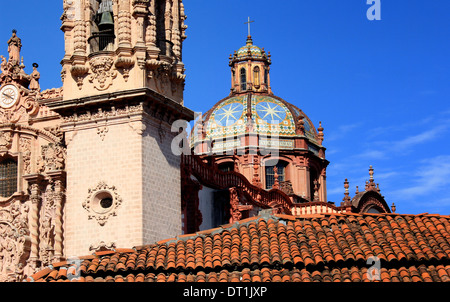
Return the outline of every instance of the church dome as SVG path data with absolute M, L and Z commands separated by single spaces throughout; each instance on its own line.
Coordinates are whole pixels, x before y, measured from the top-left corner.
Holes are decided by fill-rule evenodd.
M 192 149 L 203 143 L 209 144 L 213 142 L 213 149 L 223 148 L 227 150 L 240 147 L 272 147 L 269 138 L 280 137 L 280 149 L 282 144 L 285 149 L 291 150 L 295 148 L 307 148 L 317 153 L 322 145 L 323 136 L 322 127 L 316 129 L 310 119 L 297 107 L 273 94 L 270 85 L 270 68 L 271 62 L 270 55 L 261 48 L 253 44 L 252 38 L 248 35 L 246 45 L 238 49 L 230 58 L 230 64 L 232 75 L 231 92 L 229 96 L 219 101 L 196 123 L 192 132 L 190 144 Z M 242 139 L 249 134 L 259 136 L 258 142 Z M 204 146 L 200 146 L 200 153 L 207 152 Z M 298 139 L 303 139 L 304 143 L 299 143 Z

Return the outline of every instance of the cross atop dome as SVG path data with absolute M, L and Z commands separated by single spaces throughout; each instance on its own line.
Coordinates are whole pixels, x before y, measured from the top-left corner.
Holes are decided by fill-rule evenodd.
M 248 26 L 248 37 L 251 37 L 251 33 L 250 28 L 251 23 L 253 23 L 256 21 L 251 21 L 250 17 L 248 17 L 248 21 L 243 24 L 247 24 Z

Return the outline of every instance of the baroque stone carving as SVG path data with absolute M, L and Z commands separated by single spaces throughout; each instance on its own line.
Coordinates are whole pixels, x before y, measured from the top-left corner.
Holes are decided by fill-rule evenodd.
M 63 170 L 65 166 L 66 151 L 64 147 L 60 144 L 51 143 L 45 146 L 42 146 L 41 156 L 38 161 L 38 172 L 42 173 L 43 172 Z
M 105 110 L 99 109 L 93 112 L 89 111 L 84 114 L 78 114 L 76 113 L 70 116 L 64 116 L 63 118 L 65 123 L 72 122 L 79 122 L 86 121 L 99 120 L 104 119 L 109 117 L 128 116 L 134 114 L 140 114 L 144 112 L 143 104 L 138 104 L 136 105 L 128 105 L 122 108 L 116 108 L 115 106 L 111 106 L 110 110 Z
M 3 131 L 1 132 L 0 133 L 0 151 L 5 151 L 10 149 L 12 144 L 13 138 L 11 132 L 7 132 Z
M 110 217 L 111 216 L 117 216 L 117 211 L 119 207 L 122 203 L 122 199 L 119 195 L 115 186 L 108 186 L 105 181 L 101 181 L 96 187 L 88 189 L 88 195 L 86 199 L 82 205 L 84 209 L 88 212 L 88 220 L 96 219 L 101 226 L 104 226 Z
M 245 205 L 241 204 L 241 202 L 240 193 L 238 189 L 234 187 L 230 188 L 229 187 L 230 201 L 230 218 L 229 222 L 232 223 L 239 221 L 242 219 L 242 212 L 245 211 L 252 210 L 254 206 L 250 205 Z
M 63 13 L 60 19 L 64 22 L 67 20 L 73 20 L 75 16 L 75 9 L 74 4 L 75 0 L 64 0 L 63 5 Z
M 20 149 L 22 153 L 22 158 L 24 166 L 23 165 L 24 173 L 26 174 L 30 174 L 32 173 L 31 164 L 31 139 L 27 138 L 21 138 L 19 139 Z
M 119 22 L 118 31 L 118 36 L 119 44 L 131 44 L 131 13 L 128 11 L 123 10 L 118 12 L 118 24 Z
M 15 201 L 9 207 L 1 208 L 0 213 L 0 282 L 9 281 L 7 282 L 19 281 L 22 279 L 27 258 L 28 258 L 30 250 L 30 234 L 28 226 L 28 216 L 29 208 L 27 204 L 23 204 L 19 201 Z
M 89 251 L 93 252 L 97 252 L 113 250 L 116 248 L 116 243 L 114 242 L 104 243 L 106 242 L 102 241 L 97 244 L 98 245 L 91 244 L 89 248 Z
M 55 227 L 55 213 L 56 205 L 54 199 L 55 192 L 54 191 L 53 182 L 51 181 L 47 186 L 44 196 L 45 196 L 45 200 L 42 209 L 41 217 L 40 236 L 40 247 L 39 251 L 40 259 L 44 265 L 50 264 L 53 259 L 54 253 Z
M 108 127 L 98 127 L 97 129 L 97 133 L 100 137 L 103 142 L 109 130 Z
M 117 71 L 111 70 L 115 61 L 109 57 L 98 57 L 90 60 L 90 65 L 92 73 L 89 77 L 89 82 L 94 83 L 94 86 L 97 90 L 102 91 L 108 89 L 112 84 L 117 75 Z

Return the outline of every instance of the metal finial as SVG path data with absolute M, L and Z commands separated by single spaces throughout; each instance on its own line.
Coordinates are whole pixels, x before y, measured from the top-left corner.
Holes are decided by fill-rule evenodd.
M 250 24 L 255 22 L 256 21 L 251 21 L 250 17 L 248 17 L 248 21 L 243 24 L 248 24 L 248 36 L 251 36 L 250 25 Z

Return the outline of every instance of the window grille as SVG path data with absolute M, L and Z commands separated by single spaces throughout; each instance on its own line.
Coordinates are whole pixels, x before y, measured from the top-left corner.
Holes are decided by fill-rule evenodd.
M 0 197 L 8 197 L 17 191 L 17 162 L 11 159 L 7 159 L 0 163 Z

